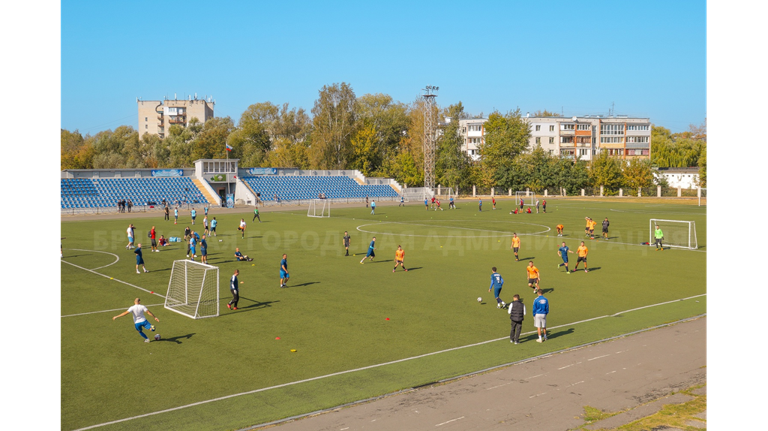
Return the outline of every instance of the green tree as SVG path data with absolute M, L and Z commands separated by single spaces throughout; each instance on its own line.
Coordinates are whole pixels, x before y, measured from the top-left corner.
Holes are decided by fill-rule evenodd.
M 598 157 L 593 160 L 590 172 L 590 176 L 592 183 L 595 187 L 603 186 L 609 189 L 619 188 L 622 184 L 622 175 L 621 162 L 619 159 L 609 156 L 607 151 L 601 151 Z
M 351 148 L 350 142 L 355 130 L 355 116 L 356 98 L 354 92 L 347 82 L 323 87 L 319 92 L 319 96 L 312 109 L 314 129 L 310 154 L 311 165 L 315 168 L 322 169 L 345 169 Z
M 436 183 L 449 187 L 456 188 L 462 185 L 462 179 L 468 175 L 468 170 L 471 162 L 466 153 L 461 150 L 463 139 L 459 132 L 459 119 L 465 116 L 463 105 L 459 103 L 449 106 L 444 115 L 452 119 L 445 127 L 442 134 L 437 140 L 436 157 L 435 163 Z
M 699 174 L 699 182 L 701 187 L 707 187 L 707 178 L 706 173 L 707 169 L 706 156 L 706 146 L 704 146 L 701 154 L 698 160 Z
M 654 183 L 654 174 L 649 160 L 647 160 L 636 158 L 631 158 L 628 163 L 624 164 L 622 172 L 623 177 L 622 184 L 630 190 L 634 191 L 641 187 L 651 187 Z
M 257 167 L 262 165 L 272 147 L 271 137 L 268 131 L 277 120 L 279 113 L 279 108 L 269 102 L 250 105 L 242 114 L 237 127 L 232 130 L 227 139 L 227 143 L 233 148 L 230 156 L 240 159 L 240 165 L 246 167 Z
M 483 186 L 493 187 L 498 177 L 497 170 L 502 166 L 511 164 L 517 156 L 523 153 L 527 147 L 530 135 L 530 125 L 521 118 L 520 110 L 518 109 L 503 115 L 496 111 L 491 114 L 484 126 L 485 130 L 485 141 L 480 147 L 481 163 L 483 170 Z
M 350 159 L 349 168 L 359 170 L 363 175 L 368 176 L 379 166 L 378 152 L 376 150 L 376 146 L 378 139 L 375 125 L 371 124 L 370 120 L 364 120 L 362 125 L 358 127 L 356 132 L 351 141 L 351 145 L 352 149 Z
M 551 112 L 546 110 L 541 111 L 540 109 L 533 114 L 534 117 L 561 117 L 561 115 L 555 112 Z
M 94 151 L 91 139 L 87 140 L 76 130 L 71 132 L 61 128 L 61 169 L 91 169 L 93 166 Z
M 373 159 L 374 163 L 373 170 L 378 170 L 383 160 L 387 159 L 391 154 L 392 158 L 397 155 L 399 151 L 398 145 L 402 136 L 408 131 L 409 119 L 407 113 L 408 109 L 407 105 L 394 102 L 391 96 L 379 93 L 380 94 L 366 94 L 356 99 L 356 120 L 367 125 L 373 125 L 375 132 L 374 142 L 376 155 Z
M 192 161 L 199 159 L 204 159 L 223 158 L 227 156 L 226 151 L 226 145 L 229 135 L 234 129 L 234 124 L 230 117 L 214 117 L 205 122 L 202 129 L 192 142 Z

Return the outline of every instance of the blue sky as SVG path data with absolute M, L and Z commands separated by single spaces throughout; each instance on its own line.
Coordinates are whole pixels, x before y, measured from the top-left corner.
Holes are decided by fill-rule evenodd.
M 525 1 L 473 2 L 432 1 L 382 2 L 147 2 L 77 2 L 65 0 L 61 5 L 61 127 L 91 134 L 125 124 L 137 128 L 136 96 L 149 100 L 211 94 L 216 101 L 215 116 L 231 116 L 235 122 L 250 104 L 267 101 L 310 110 L 323 85 L 347 81 L 358 96 L 368 93 L 385 93 L 406 104 L 416 99 L 426 84 L 440 87 L 437 103 L 443 106 L 461 101 L 471 114 L 521 109 L 522 113 L 545 109 L 571 115 L 606 114 L 613 103 L 617 114 L 650 117 L 652 122 L 677 132 L 704 121 L 706 113 L 706 3 L 702 1 L 584 2 L 562 1 L 536 2 Z

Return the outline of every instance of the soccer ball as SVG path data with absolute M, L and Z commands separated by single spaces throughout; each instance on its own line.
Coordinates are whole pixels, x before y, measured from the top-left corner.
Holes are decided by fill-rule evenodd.
M 480 297 L 478 297 L 477 300 L 479 303 L 482 302 L 482 298 Z
M 159 341 L 161 338 L 160 334 L 156 334 L 154 337 L 155 342 L 156 341 Z

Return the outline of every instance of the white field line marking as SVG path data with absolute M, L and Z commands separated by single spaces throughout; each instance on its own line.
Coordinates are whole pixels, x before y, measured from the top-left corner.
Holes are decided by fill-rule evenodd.
M 82 251 L 99 253 L 108 254 L 113 256 L 117 259 L 115 261 L 107 265 L 102 266 L 97 268 L 94 268 L 94 270 L 104 268 L 113 265 L 119 261 L 120 260 L 119 256 L 113 253 L 111 253 L 103 251 L 92 250 L 82 249 L 69 249 L 69 248 L 65 250 Z
M 534 394 L 536 395 L 529 396 L 529 400 L 531 398 L 538 397 L 542 395 L 545 395 L 546 393 L 545 391 L 544 393 Z
M 449 352 L 482 345 L 503 340 L 509 340 L 508 336 L 480 342 L 410 357 L 348 370 L 337 372 L 272 386 L 210 399 L 162 410 L 94 425 L 78 429 L 74 431 L 86 430 L 156 415 L 180 410 L 210 403 L 229 399 L 241 396 L 254 394 L 271 390 L 324 379 L 366 370 L 423 358 Z M 574 325 L 604 318 L 610 316 L 606 315 L 567 324 L 557 326 L 547 329 L 552 329 Z M 636 309 L 637 310 L 654 306 L 667 304 L 678 301 L 670 301 Z M 680 301 L 707 295 L 702 294 L 687 298 L 683 298 Z M 534 334 L 537 331 L 530 331 L 520 335 Z M 530 379 L 544 375 L 544 373 L 527 378 Z M 623 312 L 612 315 L 615 316 L 623 313 Z
M 590 359 L 587 360 L 590 361 L 602 358 L 609 356 L 611 355 L 609 354 L 605 354 L 607 355 L 597 356 L 599 357 L 594 357 Z
M 571 364 L 558 368 L 558 370 L 562 370 L 570 367 L 573 366 L 580 364 L 582 363 L 580 362 L 576 362 L 578 363 Z
M 438 427 L 452 422 L 460 420 L 464 418 L 464 416 L 457 418 L 438 424 L 434 425 L 437 427 Z
M 135 285 L 126 282 L 118 279 L 112 278 L 108 276 L 80 266 L 66 261 L 62 261 L 62 262 L 78 268 L 92 273 L 115 281 L 129 286 L 146 292 L 150 294 L 151 291 Z M 162 298 L 166 297 L 157 293 L 152 293 L 155 295 Z
M 607 373 L 605 374 L 607 375 L 612 374 L 617 372 L 615 370 Z
M 514 383 L 515 382 L 509 382 L 500 385 L 494 386 L 490 388 L 486 388 L 486 390 L 489 390 L 501 387 Z
M 526 380 L 528 380 L 538 377 L 545 375 L 543 374 L 538 374 L 540 375 L 535 375 L 527 378 Z
M 91 312 L 81 313 L 77 314 L 65 315 L 61 316 L 61 318 L 70 317 L 80 316 L 94 314 L 124 310 L 128 309 L 124 307 L 123 308 L 107 310 L 103 310 Z M 162 303 L 160 304 L 155 304 L 145 305 L 146 307 L 159 306 L 163 306 L 164 304 Z

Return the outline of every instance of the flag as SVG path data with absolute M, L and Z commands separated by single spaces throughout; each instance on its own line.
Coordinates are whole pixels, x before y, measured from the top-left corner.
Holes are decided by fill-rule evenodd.
M 231 152 L 233 148 L 234 147 L 232 147 L 227 144 L 225 144 L 226 148 L 226 152 L 227 151 Z

